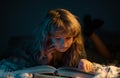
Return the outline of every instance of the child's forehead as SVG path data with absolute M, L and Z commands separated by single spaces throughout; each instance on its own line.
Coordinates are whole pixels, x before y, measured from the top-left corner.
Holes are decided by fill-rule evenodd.
M 73 35 L 69 32 L 58 31 L 54 31 L 56 32 L 52 33 L 52 36 L 71 36 Z

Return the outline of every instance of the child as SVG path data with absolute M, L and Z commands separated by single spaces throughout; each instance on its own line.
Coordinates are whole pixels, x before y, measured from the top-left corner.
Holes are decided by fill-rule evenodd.
M 92 67 L 92 63 L 87 60 L 86 61 L 86 56 L 83 43 L 82 37 L 81 28 L 80 24 L 77 19 L 73 14 L 68 11 L 64 9 L 56 9 L 54 10 L 50 10 L 46 16 L 46 17 L 43 22 L 38 31 L 40 31 L 40 33 L 36 32 L 38 39 L 39 44 L 40 48 L 38 52 L 39 53 L 36 53 L 35 59 L 37 59 L 37 62 L 41 64 L 48 64 L 57 67 L 64 66 L 68 66 L 77 67 L 79 62 L 81 63 L 82 61 L 83 65 L 84 71 L 91 71 Z
M 45 65 L 43 64 L 51 65 L 55 67 L 67 66 L 70 67 L 77 67 L 81 70 L 86 72 L 90 72 L 94 69 L 91 67 L 93 67 L 92 63 L 86 59 L 86 53 L 85 53 L 81 30 L 81 26 L 77 19 L 78 18 L 69 11 L 64 9 L 53 9 L 55 10 L 50 10 L 47 14 L 45 18 L 37 30 L 36 29 L 35 35 L 35 39 L 33 44 L 32 45 L 29 56 L 29 63 L 27 63 L 18 67 L 17 68 L 18 70 L 21 66 L 24 67 L 36 65 Z M 32 62 L 31 60 L 32 58 Z

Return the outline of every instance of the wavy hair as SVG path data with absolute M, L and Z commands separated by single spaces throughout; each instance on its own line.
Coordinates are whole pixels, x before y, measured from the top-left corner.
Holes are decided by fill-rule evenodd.
M 39 26 L 38 30 L 36 32 L 36 42 L 37 48 L 39 45 L 39 49 L 40 51 L 37 52 L 35 58 L 38 57 L 37 59 L 39 62 L 39 59 L 40 56 L 37 55 L 40 55 L 41 50 L 45 49 L 50 45 L 52 44 L 52 42 L 50 38 L 50 36 L 54 34 L 57 31 L 61 31 L 65 34 L 69 33 L 73 36 L 73 40 L 74 40 L 72 45 L 67 51 L 67 52 L 62 53 L 58 52 L 54 52 L 52 61 L 51 62 L 53 66 L 59 65 L 58 64 L 58 62 L 62 63 L 63 66 L 74 66 L 74 67 L 78 65 L 78 61 L 82 58 L 86 58 L 86 56 L 84 48 L 83 39 L 82 35 L 81 26 L 76 16 L 69 11 L 65 9 L 54 9 L 49 11 L 48 12 L 45 18 Z

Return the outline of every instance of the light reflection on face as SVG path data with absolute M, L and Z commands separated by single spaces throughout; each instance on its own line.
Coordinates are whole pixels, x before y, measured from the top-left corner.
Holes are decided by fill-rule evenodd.
M 52 41 L 54 46 L 55 46 L 56 50 L 60 52 L 64 52 L 68 50 L 71 46 L 73 42 L 73 37 L 69 34 L 65 34 L 58 32 L 56 32 L 51 38 Z

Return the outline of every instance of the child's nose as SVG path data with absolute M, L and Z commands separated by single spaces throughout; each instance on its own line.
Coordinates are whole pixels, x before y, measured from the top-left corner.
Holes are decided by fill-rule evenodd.
M 63 38 L 61 40 L 61 44 L 64 44 L 65 42 Z
M 61 42 L 62 46 L 66 47 L 67 45 L 65 39 L 62 39 Z

